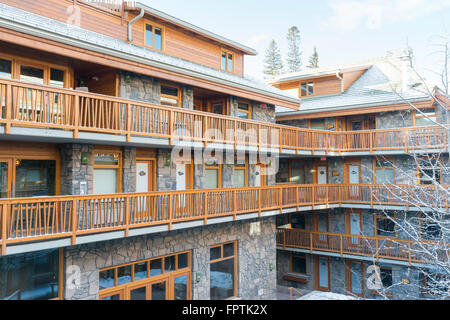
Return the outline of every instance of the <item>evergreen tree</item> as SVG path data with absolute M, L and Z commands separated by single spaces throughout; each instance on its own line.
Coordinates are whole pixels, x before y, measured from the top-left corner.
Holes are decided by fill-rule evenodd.
M 310 68 L 314 69 L 319 68 L 319 57 L 316 46 L 315 48 L 314 46 L 314 51 L 311 57 L 310 56 L 308 68 Z
M 264 66 L 264 74 L 268 76 L 274 76 L 279 75 L 282 73 L 283 67 L 282 59 L 281 55 L 280 50 L 275 40 L 272 40 L 270 44 L 265 53 Z
M 296 26 L 292 26 L 294 27 L 289 28 L 287 36 L 288 44 L 288 53 L 287 64 L 288 72 L 296 72 L 301 71 L 302 65 L 301 57 L 302 53 L 300 50 L 300 45 L 301 39 L 299 30 Z

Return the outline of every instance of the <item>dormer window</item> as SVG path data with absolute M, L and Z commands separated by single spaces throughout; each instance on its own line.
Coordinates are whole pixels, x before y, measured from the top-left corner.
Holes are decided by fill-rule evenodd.
M 234 72 L 234 58 L 232 53 L 228 52 L 229 51 L 222 50 L 221 65 L 221 69 L 224 71 L 230 72 Z
M 301 87 L 300 89 L 301 93 L 301 97 L 315 96 L 314 95 L 314 82 L 312 81 L 308 81 L 304 82 L 301 82 Z
M 145 26 L 145 45 L 148 47 L 158 50 L 163 50 L 163 28 L 153 24 L 146 23 Z

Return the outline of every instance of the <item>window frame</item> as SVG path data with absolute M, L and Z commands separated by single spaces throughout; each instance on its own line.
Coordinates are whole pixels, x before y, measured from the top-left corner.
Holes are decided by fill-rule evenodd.
M 364 297 L 366 288 L 365 283 L 365 266 L 363 261 L 353 260 L 349 259 L 348 261 L 347 259 L 347 292 L 348 292 L 359 297 Z M 360 263 L 361 265 L 361 289 L 362 293 L 361 294 L 355 293 L 352 291 L 353 287 L 353 281 L 352 275 L 354 271 L 353 270 L 353 263 L 357 263 L 356 264 Z
M 307 97 L 311 97 L 315 96 L 316 91 L 315 93 L 316 81 L 314 80 L 308 80 L 304 81 L 300 81 L 299 86 L 299 92 L 300 98 Z M 311 85 L 312 83 L 313 93 L 311 94 L 309 94 L 309 85 Z M 306 95 L 303 95 L 302 86 L 305 85 L 306 87 Z
M 222 48 L 220 52 L 221 52 L 220 61 L 220 69 L 223 71 L 230 73 L 235 73 L 235 53 L 229 50 L 225 49 Z M 226 54 L 226 58 L 225 69 L 223 69 L 222 63 L 223 54 L 224 52 Z M 232 61 L 232 71 L 229 71 L 229 55 L 231 55 Z
M 296 253 L 292 253 L 290 254 L 289 265 L 289 273 L 294 274 L 292 275 L 302 276 L 304 277 L 308 275 L 308 267 L 307 263 L 306 254 L 299 253 L 295 254 Z M 293 270 L 293 264 L 294 258 L 299 258 L 304 260 L 305 266 L 305 273 L 301 273 L 295 272 Z
M 221 247 L 221 258 L 219 259 L 211 260 L 210 256 L 209 263 L 209 269 L 210 275 L 211 273 L 211 266 L 212 264 L 234 259 L 234 295 L 231 297 L 226 298 L 225 300 L 232 300 L 236 298 L 237 298 L 238 294 L 238 260 L 238 242 L 236 239 L 235 241 L 231 241 L 216 245 L 210 246 L 210 250 L 216 248 Z M 233 256 L 224 258 L 223 249 L 224 246 L 230 244 L 234 244 L 234 254 Z M 211 291 L 211 283 L 209 287 Z M 210 276 L 211 279 L 211 275 Z
M 306 215 L 302 213 L 293 213 L 289 215 L 289 225 L 291 229 L 300 230 L 307 230 L 306 223 Z M 304 221 L 305 228 L 304 229 L 294 228 L 293 227 L 293 220 L 294 216 L 299 216 L 303 217 Z
M 417 169 L 416 167 L 417 173 L 417 184 L 420 185 L 429 185 L 431 184 L 427 184 L 421 183 L 425 181 L 431 181 L 429 180 L 425 180 L 425 179 L 421 177 L 423 169 L 424 170 L 433 170 L 434 174 L 434 178 L 436 178 L 436 171 L 440 172 L 439 173 L 440 181 L 437 183 L 441 183 L 442 179 L 443 166 L 443 162 L 446 160 L 439 155 L 438 154 L 437 159 L 426 159 L 424 156 L 422 160 L 420 156 L 419 155 L 418 163 L 416 163 Z M 424 167 L 420 166 L 420 161 L 436 161 L 438 165 L 439 169 L 437 169 L 432 166 L 428 167 Z M 433 181 L 435 180 L 430 180 Z
M 417 120 L 420 119 L 425 119 L 429 120 L 427 116 L 423 115 L 419 112 L 416 110 L 414 110 L 413 115 L 413 127 L 418 127 L 417 124 Z M 437 107 L 433 105 L 434 106 L 422 108 L 417 108 L 419 109 L 423 112 L 421 113 L 427 113 L 423 111 L 425 110 L 429 110 L 433 109 L 434 111 L 434 117 L 437 123 Z M 418 128 L 424 128 L 428 126 L 426 126 L 421 126 Z M 433 126 L 437 125 L 435 124 L 431 125 Z
M 326 121 L 323 117 L 322 123 L 323 121 L 323 129 L 320 128 L 318 129 L 315 127 L 322 127 L 321 125 L 313 124 L 313 120 L 322 119 L 320 118 L 317 118 L 313 119 L 308 119 L 308 128 L 312 130 L 320 130 L 323 131 L 327 130 L 326 127 Z
M 304 184 L 306 184 L 306 178 L 307 174 L 306 165 L 306 161 L 304 160 L 293 159 L 289 159 L 288 167 L 289 169 L 289 179 L 288 183 L 293 184 L 297 184 L 294 182 L 292 182 L 292 170 L 294 169 L 303 170 L 304 174 L 304 178 L 305 182 Z M 299 163 L 303 164 L 303 168 L 293 168 L 293 164 L 295 163 Z
M 391 221 L 384 213 L 379 213 L 377 211 L 374 215 L 374 235 L 377 237 L 388 238 L 393 239 L 397 239 L 398 235 L 398 228 L 396 224 L 397 218 L 397 213 L 393 212 L 390 214 L 394 224 L 394 236 L 387 236 L 378 234 L 379 229 L 378 224 L 378 220 L 381 219 Z
M 248 176 L 248 159 L 246 155 L 245 158 L 245 164 L 244 166 L 240 165 L 237 164 L 237 158 L 235 155 L 234 170 L 235 171 L 244 171 L 244 186 L 242 187 L 236 187 L 234 179 L 235 177 L 233 172 L 233 187 L 236 188 L 247 188 L 249 179 Z
M 206 170 L 217 170 L 218 173 L 217 178 L 218 179 L 217 184 L 217 188 L 212 189 L 208 189 L 208 190 L 221 189 L 222 187 L 222 163 L 221 165 L 218 161 L 216 165 L 207 165 L 205 161 L 205 176 L 206 174 Z
M 160 97 L 162 97 L 170 99 L 174 99 L 174 96 L 168 95 L 162 93 L 162 87 L 174 88 L 177 89 L 178 94 L 177 97 L 178 102 L 176 106 L 172 105 L 164 104 L 160 100 L 160 104 L 164 106 L 173 107 L 182 107 L 181 87 L 180 85 L 163 81 L 162 83 L 161 81 L 161 90 Z
M 395 158 L 393 157 L 379 158 L 375 157 L 373 160 L 373 169 L 374 167 L 373 174 L 373 184 L 378 185 L 376 175 L 377 177 L 377 170 L 385 170 L 390 169 L 388 170 L 393 170 L 393 176 L 394 182 L 393 180 L 392 185 L 395 184 L 396 180 L 396 175 Z M 378 161 L 389 161 L 391 164 L 392 162 L 392 167 L 378 167 L 377 164 Z
M 144 40 L 144 45 L 145 47 L 156 51 L 163 52 L 165 51 L 165 27 L 152 21 L 148 19 L 145 19 L 143 24 Z M 161 29 L 161 49 L 157 49 L 155 46 L 155 28 L 157 28 Z M 147 45 L 147 25 L 148 25 L 152 26 L 153 30 L 152 35 L 152 46 Z
M 109 147 L 94 146 L 93 153 L 93 170 L 95 175 L 95 169 L 116 169 L 117 178 L 116 181 L 116 193 L 114 194 L 122 193 L 122 181 L 123 177 L 122 168 L 122 161 L 123 153 L 121 149 L 116 149 L 110 150 L 113 148 Z M 95 163 L 95 154 L 99 154 L 118 155 L 118 165 L 100 165 Z M 92 188 L 94 188 L 94 179 L 92 182 Z
M 250 101 L 242 100 L 241 99 L 237 101 L 237 118 L 238 118 L 242 120 L 252 120 L 252 104 Z M 243 110 L 239 108 L 240 103 L 241 104 L 245 104 L 249 106 L 248 111 L 247 110 Z M 239 117 L 239 113 L 246 113 L 248 116 L 248 118 L 241 118 Z

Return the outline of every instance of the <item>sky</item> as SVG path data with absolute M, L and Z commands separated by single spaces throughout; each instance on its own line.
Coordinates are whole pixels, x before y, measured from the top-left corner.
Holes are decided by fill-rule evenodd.
M 229 0 L 225 1 L 197 0 L 190 1 L 182 0 L 170 0 L 162 1 L 140 0 L 142 3 L 220 35 L 251 47 L 258 51 L 258 57 L 245 57 L 245 71 L 246 75 L 262 79 L 264 52 L 272 39 L 277 40 L 285 61 L 287 52 L 286 34 L 289 27 L 297 26 L 301 33 L 301 46 L 303 66 L 305 69 L 315 45 L 318 49 L 320 66 L 340 65 L 385 56 L 388 51 L 404 48 L 408 44 L 414 51 L 416 69 L 428 80 L 434 82 L 438 80 L 436 73 L 442 71 L 442 39 L 450 30 L 450 0 L 321 0 L 317 1 L 293 0 Z

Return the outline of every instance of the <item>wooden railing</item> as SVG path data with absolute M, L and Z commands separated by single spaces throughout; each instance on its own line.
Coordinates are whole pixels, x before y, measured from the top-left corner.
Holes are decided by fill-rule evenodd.
M 253 146 L 260 148 L 268 147 L 282 150 L 337 152 L 372 152 L 386 150 L 400 150 L 406 153 L 415 149 L 431 149 L 448 150 L 446 129 L 442 127 L 428 127 L 346 132 L 338 132 L 304 129 L 235 118 L 179 108 L 175 108 L 79 91 L 29 84 L 12 80 L 0 80 L 0 123 L 5 124 L 5 133 L 9 135 L 11 126 L 51 129 L 58 129 L 72 131 L 76 140 L 80 131 L 126 136 L 128 142 L 132 136 L 162 138 L 169 139 L 169 144 L 173 145 L 179 139 L 207 144 L 212 143 Z
M 322 251 L 340 254 L 342 258 L 344 254 L 370 257 L 376 259 L 377 263 L 380 259 L 390 259 L 414 263 L 421 263 L 429 261 L 428 254 L 432 253 L 434 257 L 440 258 L 444 261 L 450 252 L 450 248 L 431 241 L 417 241 L 394 238 L 344 234 L 334 233 L 326 233 L 303 230 L 279 228 L 277 231 L 277 246 L 285 248 L 305 249 L 313 253 L 313 251 Z
M 193 221 L 203 221 L 206 225 L 209 219 L 230 216 L 236 219 L 238 215 L 273 210 L 281 210 L 287 208 L 299 209 L 305 206 L 329 206 L 333 204 L 344 205 L 349 202 L 369 205 L 373 208 L 377 205 L 414 205 L 420 198 L 427 206 L 442 205 L 449 211 L 448 194 L 441 194 L 431 187 L 360 185 L 284 185 L 268 187 L 235 189 L 200 190 L 106 195 L 68 196 L 4 199 L 0 199 L 0 239 L 1 253 L 5 254 L 7 244 L 13 244 L 57 238 L 71 238 L 74 245 L 78 236 L 122 230 L 127 237 L 130 229 L 161 225 L 166 225 L 170 231 L 174 223 Z

